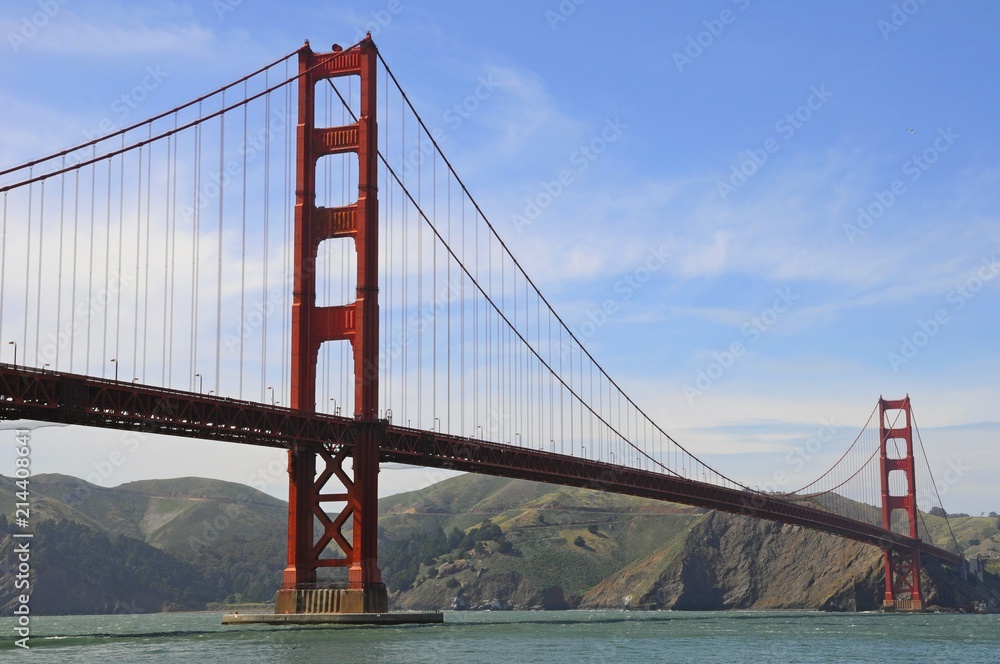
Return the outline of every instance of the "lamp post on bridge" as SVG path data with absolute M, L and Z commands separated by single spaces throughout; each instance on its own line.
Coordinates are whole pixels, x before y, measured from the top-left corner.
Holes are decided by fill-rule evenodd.
M 118 379 L 118 364 L 116 358 L 112 358 L 111 357 L 110 362 L 114 364 L 115 372 L 114 377 L 114 379 L 117 383 Z
M 14 347 L 13 365 L 16 370 L 17 366 L 17 345 L 15 341 L 12 340 L 8 342 L 8 345 L 13 345 Z
M 194 377 L 199 379 L 199 393 L 203 393 L 203 375 L 199 373 L 194 373 Z
M 271 391 L 271 404 L 273 407 L 276 403 L 275 400 L 275 396 L 274 389 L 272 386 L 268 386 L 266 389 Z

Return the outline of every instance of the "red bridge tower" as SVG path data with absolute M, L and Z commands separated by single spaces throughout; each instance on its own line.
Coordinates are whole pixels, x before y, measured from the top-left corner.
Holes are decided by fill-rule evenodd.
M 320 449 L 295 447 L 289 451 L 288 562 L 276 601 L 276 613 L 386 613 L 387 599 L 377 563 L 378 399 L 378 239 L 376 89 L 377 49 L 369 36 L 351 49 L 314 54 L 307 43 L 299 52 L 297 155 L 291 361 L 291 408 L 316 412 L 316 370 L 320 345 L 327 341 L 348 341 L 352 344 L 355 376 L 355 420 L 372 426 L 362 428 L 350 447 L 334 441 Z M 321 241 L 338 238 L 353 238 L 357 254 L 357 294 L 354 302 L 340 306 L 316 307 L 316 257 Z M 356 202 L 343 208 L 316 207 L 316 162 L 325 155 L 357 153 L 360 191 Z M 360 112 L 356 124 L 318 129 L 315 125 L 315 85 L 333 77 L 360 76 Z M 322 567 L 348 567 L 347 589 L 317 588 L 317 570 Z M 331 521 L 322 507 L 322 503 L 343 503 L 338 516 Z M 336 476 L 344 489 L 335 493 L 323 492 L 328 481 Z M 321 557 L 331 541 L 340 549 L 344 557 Z M 344 467 L 344 461 L 353 455 L 353 479 Z M 324 526 L 318 538 L 314 537 L 314 517 Z M 348 541 L 342 530 L 351 519 L 352 541 Z M 326 465 L 317 478 L 317 455 Z
M 913 449 L 912 420 L 909 396 L 901 400 L 887 400 L 880 398 L 879 406 L 880 422 L 880 472 L 882 499 L 882 528 L 892 531 L 892 514 L 899 509 L 905 512 L 908 522 L 908 532 L 904 533 L 914 540 L 918 540 L 915 468 Z M 886 590 L 883 605 L 886 610 L 908 610 L 919 611 L 923 609 L 920 578 L 920 553 L 918 547 L 904 549 L 894 548 L 885 550 L 884 557 Z M 901 470 L 906 479 L 906 493 L 902 495 L 892 495 L 890 489 L 890 473 Z M 887 421 L 888 411 L 900 411 L 905 420 L 901 427 Z M 889 456 L 890 441 L 892 450 L 899 450 L 905 454 L 901 456 Z

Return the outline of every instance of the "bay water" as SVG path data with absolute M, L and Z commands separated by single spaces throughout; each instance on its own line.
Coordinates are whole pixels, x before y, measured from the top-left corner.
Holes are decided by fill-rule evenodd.
M 76 663 L 145 662 L 278 663 L 310 664 L 322 662 L 373 663 L 513 662 L 553 664 L 559 662 L 857 662 L 888 661 L 1000 663 L 1000 615 L 910 614 L 787 612 L 665 612 L 567 611 L 563 612 L 446 612 L 444 625 L 372 627 L 348 626 L 222 626 L 220 612 L 126 615 L 31 617 L 30 650 L 15 647 L 15 620 L 0 618 L 0 661 Z

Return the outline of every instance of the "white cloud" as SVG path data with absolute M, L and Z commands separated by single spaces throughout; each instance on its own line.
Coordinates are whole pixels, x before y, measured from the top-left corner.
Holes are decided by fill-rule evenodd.
M 587 128 L 586 124 L 559 109 L 557 101 L 548 93 L 544 81 L 536 74 L 507 66 L 485 65 L 483 78 L 496 86 L 495 98 L 484 106 L 483 122 L 494 134 L 494 141 L 491 147 L 502 157 L 515 158 L 527 149 L 541 143 L 548 145 L 556 144 L 557 140 L 582 140 Z
M 99 18 L 82 15 L 71 9 L 65 9 L 55 15 L 35 32 L 25 31 L 24 18 L 0 20 L 0 33 L 33 35 L 22 44 L 19 50 L 26 54 L 45 54 L 81 57 L 116 57 L 172 53 L 179 54 L 208 53 L 215 39 L 213 31 L 192 21 L 176 22 L 157 20 L 155 28 L 147 23 L 148 11 L 112 11 L 105 7 Z

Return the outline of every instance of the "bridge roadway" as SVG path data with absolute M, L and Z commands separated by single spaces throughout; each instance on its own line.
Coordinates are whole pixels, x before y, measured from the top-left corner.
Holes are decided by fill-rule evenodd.
M 0 419 L 24 419 L 282 448 L 354 445 L 360 431 L 372 426 L 380 430 L 380 460 L 420 466 L 442 468 L 593 489 L 702 507 L 815 529 L 886 549 L 918 547 L 922 553 L 954 565 L 963 563 L 962 555 L 860 521 L 767 494 L 724 487 L 672 475 L 513 446 L 392 425 L 387 421 L 363 422 L 344 417 L 313 413 L 251 402 L 78 375 L 0 364 Z

